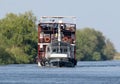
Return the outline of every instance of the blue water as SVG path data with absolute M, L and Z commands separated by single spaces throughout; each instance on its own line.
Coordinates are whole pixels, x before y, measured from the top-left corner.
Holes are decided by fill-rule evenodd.
M 42 67 L 42 68 L 37 66 L 37 64 L 17 64 L 0 66 L 0 84 L 120 84 L 120 61 L 101 61 L 97 62 L 78 62 L 78 65 L 74 68 L 58 68 Z

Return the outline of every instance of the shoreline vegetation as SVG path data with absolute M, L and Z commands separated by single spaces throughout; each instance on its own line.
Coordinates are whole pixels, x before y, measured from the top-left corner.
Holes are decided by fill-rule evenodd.
M 38 39 L 37 35 L 38 35 L 37 31 L 36 16 L 30 11 L 29 11 L 22 14 L 15 14 L 11 13 L 7 14 L 5 18 L 0 19 L 0 64 L 23 64 L 30 63 L 28 64 L 36 63 L 37 49 L 37 39 Z M 76 57 L 78 61 L 100 61 L 107 60 L 120 59 L 120 54 L 116 54 L 117 52 L 114 47 L 113 43 L 103 35 L 103 33 L 92 28 L 85 28 L 81 29 L 77 28 L 76 35 Z

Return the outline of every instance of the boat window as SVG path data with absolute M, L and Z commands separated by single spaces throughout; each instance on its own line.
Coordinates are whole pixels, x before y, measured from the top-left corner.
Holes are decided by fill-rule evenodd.
M 52 52 L 55 53 L 56 51 L 56 49 L 53 49 Z
M 58 24 L 56 23 L 54 23 L 54 27 L 52 28 L 58 28 Z
M 67 52 L 67 49 L 64 49 L 64 52 Z
M 63 49 L 60 49 L 60 52 L 63 53 Z
M 48 47 L 47 51 L 50 52 L 50 48 Z
M 67 53 L 68 51 L 69 50 L 65 47 L 59 47 L 57 46 L 52 48 L 52 53 Z

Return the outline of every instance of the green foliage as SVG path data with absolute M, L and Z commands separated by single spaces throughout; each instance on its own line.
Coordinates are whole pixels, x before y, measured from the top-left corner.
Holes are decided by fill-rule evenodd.
M 4 48 L 0 47 L 0 64 L 7 64 L 14 63 L 14 60 L 8 52 L 7 51 L 6 52 Z
M 6 52 L 10 55 L 6 55 L 8 56 L 13 58 L 14 59 L 12 63 L 34 63 L 34 60 L 32 60 L 36 57 L 37 53 L 37 31 L 35 21 L 36 23 L 36 18 L 37 17 L 33 16 L 32 12 L 25 12 L 24 14 L 20 14 L 18 15 L 11 13 L 6 15 L 6 17 L 0 20 L 0 41 L 1 39 L 0 46 L 1 44 L 4 49 L 4 52 Z M 8 58 L 6 56 L 4 57 Z
M 77 36 L 76 34 L 77 38 L 77 42 L 76 47 L 77 51 L 76 49 L 77 60 L 85 60 L 90 61 L 90 60 L 94 61 L 103 60 L 108 60 L 112 59 L 115 53 L 116 52 L 112 43 L 108 40 L 106 40 L 106 39 L 101 32 L 97 31 L 93 29 L 87 28 L 85 28 L 81 30 L 77 30 Z
M 9 53 L 12 53 L 12 57 L 14 58 L 14 63 L 18 64 L 21 63 L 29 63 L 29 56 L 26 54 L 24 52 L 21 48 L 17 47 L 14 47 L 10 48 L 9 50 L 9 48 L 5 51 L 9 51 Z
M 109 60 L 114 58 L 113 55 L 115 54 L 115 50 L 113 45 L 109 39 L 106 40 L 106 46 L 105 44 L 103 52 L 106 57 L 106 59 L 108 59 Z
M 97 61 L 101 60 L 101 56 L 99 52 L 94 52 L 92 58 L 92 60 Z

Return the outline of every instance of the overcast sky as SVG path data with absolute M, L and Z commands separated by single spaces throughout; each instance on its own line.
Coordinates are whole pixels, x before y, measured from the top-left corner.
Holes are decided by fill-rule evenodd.
M 42 16 L 76 16 L 77 18 L 76 22 L 77 24 L 77 28 L 81 28 L 80 29 L 87 27 L 93 28 L 102 32 L 103 32 L 104 36 L 105 36 L 110 39 L 113 43 L 116 49 L 116 50 L 120 52 L 120 38 L 119 40 L 120 32 L 120 0 L 0 0 L 0 18 L 4 18 L 7 13 L 13 13 L 17 14 L 26 12 L 27 11 L 32 11 L 39 21 L 39 18 Z

